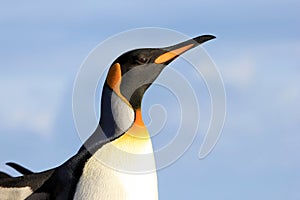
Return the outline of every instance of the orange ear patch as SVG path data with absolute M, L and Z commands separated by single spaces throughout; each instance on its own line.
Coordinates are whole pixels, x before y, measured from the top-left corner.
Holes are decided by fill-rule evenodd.
M 115 63 L 110 69 L 108 73 L 107 79 L 107 83 L 111 88 L 112 89 L 116 92 L 120 91 L 119 90 L 119 88 L 121 80 L 121 67 L 119 63 Z
M 128 106 L 132 107 L 127 99 L 121 94 L 120 87 L 122 76 L 121 71 L 121 67 L 119 63 L 114 63 L 116 64 L 112 65 L 108 73 L 106 81 L 110 88 L 125 102 Z
M 158 64 L 160 64 L 166 62 L 183 53 L 189 49 L 193 46 L 195 45 L 193 44 L 189 44 L 189 45 L 173 50 L 169 52 L 167 52 L 161 55 L 155 59 L 155 63 Z

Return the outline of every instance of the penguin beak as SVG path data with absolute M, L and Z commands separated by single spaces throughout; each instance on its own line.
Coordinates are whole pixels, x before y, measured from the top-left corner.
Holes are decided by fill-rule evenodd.
M 169 63 L 180 55 L 189 50 L 209 40 L 216 38 L 215 36 L 211 35 L 202 35 L 186 41 L 169 47 L 163 48 L 163 49 L 168 52 L 165 52 L 157 57 L 154 62 L 157 64 L 167 64 Z

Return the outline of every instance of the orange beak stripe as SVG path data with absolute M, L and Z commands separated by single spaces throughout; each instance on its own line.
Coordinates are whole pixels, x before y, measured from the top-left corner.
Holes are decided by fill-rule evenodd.
M 191 48 L 191 47 L 195 45 L 193 44 L 189 44 L 189 45 L 173 50 L 169 52 L 167 52 L 161 55 L 155 59 L 155 63 L 158 64 L 160 64 L 168 61 L 174 58 L 175 57 L 180 55 Z

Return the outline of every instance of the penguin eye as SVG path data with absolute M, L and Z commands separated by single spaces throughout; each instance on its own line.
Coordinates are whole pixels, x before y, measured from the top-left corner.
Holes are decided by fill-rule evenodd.
M 145 57 L 139 57 L 136 59 L 137 63 L 142 64 L 144 64 L 149 60 Z

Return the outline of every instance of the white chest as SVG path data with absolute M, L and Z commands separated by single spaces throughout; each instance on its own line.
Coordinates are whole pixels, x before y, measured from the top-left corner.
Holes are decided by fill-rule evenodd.
M 105 200 L 154 200 L 158 199 L 157 184 L 157 179 L 156 172 L 135 174 L 122 171 L 123 169 L 127 169 L 132 166 L 147 165 L 155 169 L 155 161 L 152 152 L 152 145 L 150 139 L 141 139 L 126 135 L 123 136 L 111 143 L 105 145 L 93 155 L 92 159 L 89 159 L 84 168 L 82 176 L 77 186 L 74 199 Z M 152 156 L 147 156 L 147 160 L 142 163 L 131 154 L 146 154 Z M 121 149 L 123 153 L 119 153 Z M 128 154 L 124 153 L 125 150 Z
M 14 188 L 15 187 L 10 188 L 6 188 L 0 187 L 0 199 L 3 200 L 22 200 L 29 196 L 32 192 L 31 188 L 30 187 L 26 187 Z

